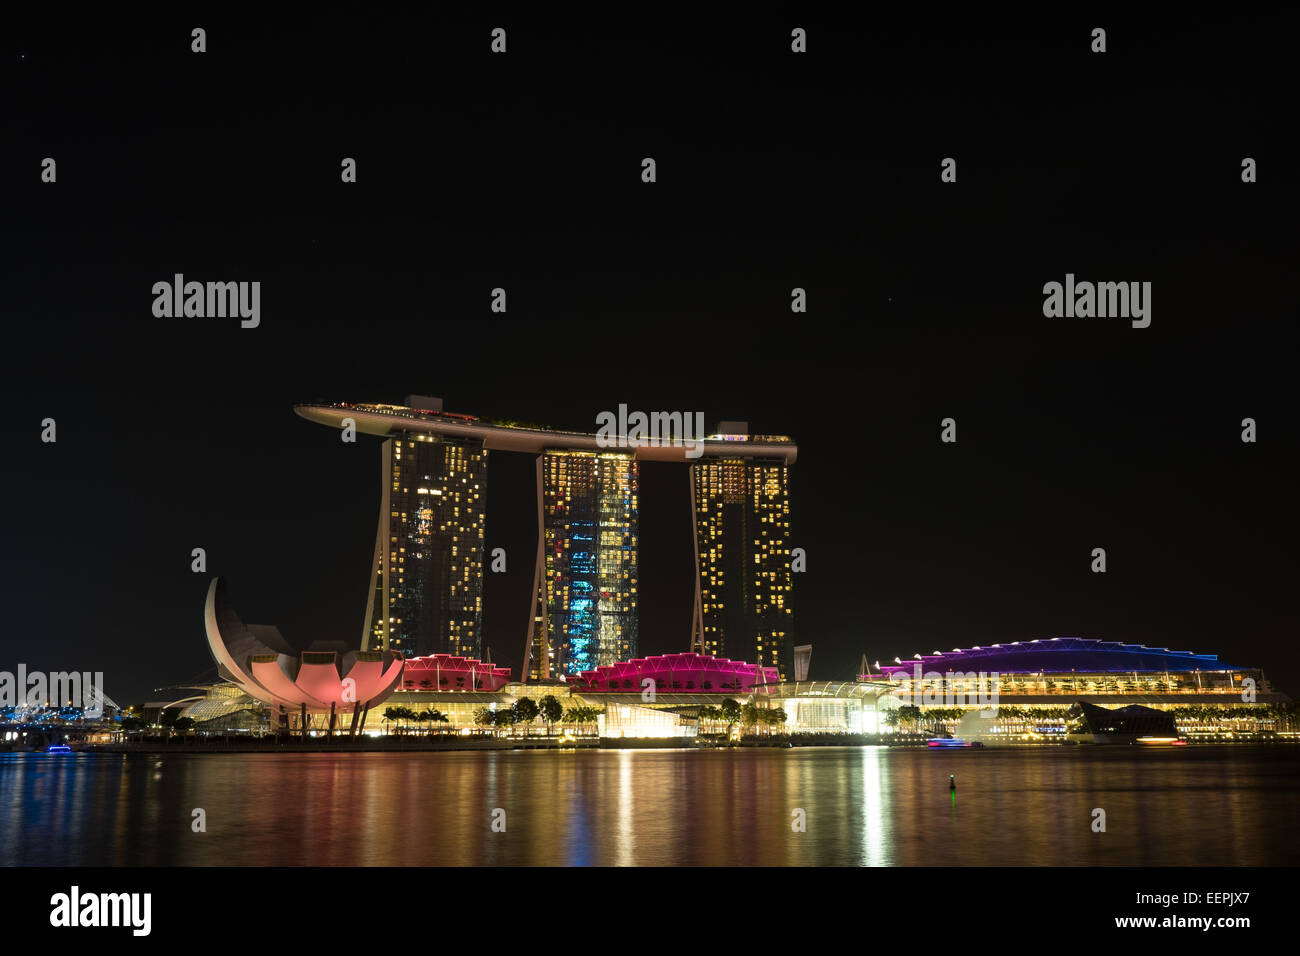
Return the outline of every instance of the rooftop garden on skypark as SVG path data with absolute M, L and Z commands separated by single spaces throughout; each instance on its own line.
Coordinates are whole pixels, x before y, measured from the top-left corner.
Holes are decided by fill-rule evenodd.
M 388 415 L 396 417 L 412 417 L 432 419 L 446 419 L 507 429 L 542 432 L 564 435 L 588 435 L 596 433 L 569 428 L 560 428 L 540 423 L 516 419 L 473 415 L 407 406 L 378 403 L 363 403 L 331 402 L 326 404 L 330 407 L 354 409 L 371 413 Z M 746 442 L 752 444 L 773 443 L 793 444 L 793 438 L 781 435 L 745 435 L 713 434 L 705 436 L 705 440 Z
M 561 433 L 582 434 L 571 430 L 559 429 L 544 424 L 513 419 L 507 419 L 473 415 L 406 406 L 377 403 L 363 403 L 333 402 L 328 404 L 332 407 L 356 409 L 372 413 L 406 417 L 412 416 L 430 418 L 447 419 L 513 429 Z

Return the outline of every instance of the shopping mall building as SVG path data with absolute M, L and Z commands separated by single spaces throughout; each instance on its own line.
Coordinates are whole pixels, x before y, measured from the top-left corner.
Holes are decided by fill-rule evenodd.
M 776 668 L 690 652 L 637 658 L 586 670 L 571 678 L 512 682 L 508 668 L 457 655 L 439 654 L 407 658 L 371 652 L 341 652 L 320 646 L 294 653 L 273 628 L 243 626 L 214 580 L 208 602 L 208 639 L 224 681 L 202 696 L 173 702 L 203 733 L 272 731 L 367 734 L 410 733 L 594 736 L 604 738 L 693 738 L 697 736 L 759 734 L 874 736 L 967 733 L 978 714 L 981 735 L 994 740 L 1041 739 L 1065 736 L 1074 704 L 1084 703 L 1110 709 L 1138 705 L 1173 714 L 1180 732 L 1189 736 L 1290 734 L 1295 732 L 1296 710 L 1289 697 L 1274 690 L 1260 668 L 1227 664 L 1212 655 L 1077 638 L 1055 638 L 936 652 L 871 670 L 850 681 L 784 681 Z M 547 697 L 556 698 L 563 716 L 551 723 L 539 714 L 525 724 L 489 725 L 483 713 L 513 712 L 525 698 L 539 705 Z M 740 719 L 720 713 L 725 700 L 754 706 Z M 755 710 L 780 711 L 775 720 L 755 719 Z

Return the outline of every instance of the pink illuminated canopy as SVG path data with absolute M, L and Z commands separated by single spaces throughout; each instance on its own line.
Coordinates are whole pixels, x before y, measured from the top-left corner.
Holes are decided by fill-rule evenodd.
M 576 680 L 578 688 L 592 691 L 640 693 L 644 689 L 643 679 L 653 679 L 657 693 L 747 694 L 781 682 L 777 668 L 692 653 L 679 653 L 634 659 L 582 672 Z
M 456 691 L 460 690 L 497 691 L 509 682 L 510 668 L 486 663 L 476 659 L 446 654 L 435 654 L 430 656 L 410 658 L 406 661 L 402 684 L 403 690 Z

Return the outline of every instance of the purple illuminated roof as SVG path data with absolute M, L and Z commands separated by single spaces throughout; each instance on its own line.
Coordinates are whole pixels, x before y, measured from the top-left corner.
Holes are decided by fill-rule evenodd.
M 1045 639 L 979 647 L 923 655 L 879 668 L 886 674 L 912 673 L 918 663 L 924 671 L 997 671 L 1002 673 L 1059 672 L 1191 671 L 1196 670 L 1222 671 L 1248 669 L 1219 661 L 1218 656 L 1096 640 L 1070 637 Z

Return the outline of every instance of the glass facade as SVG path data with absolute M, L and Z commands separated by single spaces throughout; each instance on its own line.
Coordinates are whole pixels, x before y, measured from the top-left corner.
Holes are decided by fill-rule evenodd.
M 786 678 L 785 648 L 793 633 L 789 467 L 782 462 L 740 458 L 723 458 L 691 464 L 698 575 L 696 638 L 703 653 L 749 661 L 775 668 Z
M 693 738 L 697 731 L 697 722 L 671 711 L 626 704 L 608 704 L 598 719 L 598 733 L 601 738 L 665 738 L 672 737 Z
M 267 704 L 249 696 L 235 684 L 216 684 L 206 688 L 202 699 L 183 709 L 178 715 L 194 720 L 198 733 L 266 733 L 270 726 L 270 709 Z
M 456 441 L 428 435 L 403 434 L 383 442 L 384 485 L 363 648 L 390 649 L 408 657 L 442 653 L 473 658 L 480 657 L 487 453 L 480 443 Z
M 638 466 L 630 454 L 573 451 L 549 451 L 541 457 L 542 549 L 537 622 L 529 657 L 529 679 L 570 675 L 637 656 L 638 516 Z

